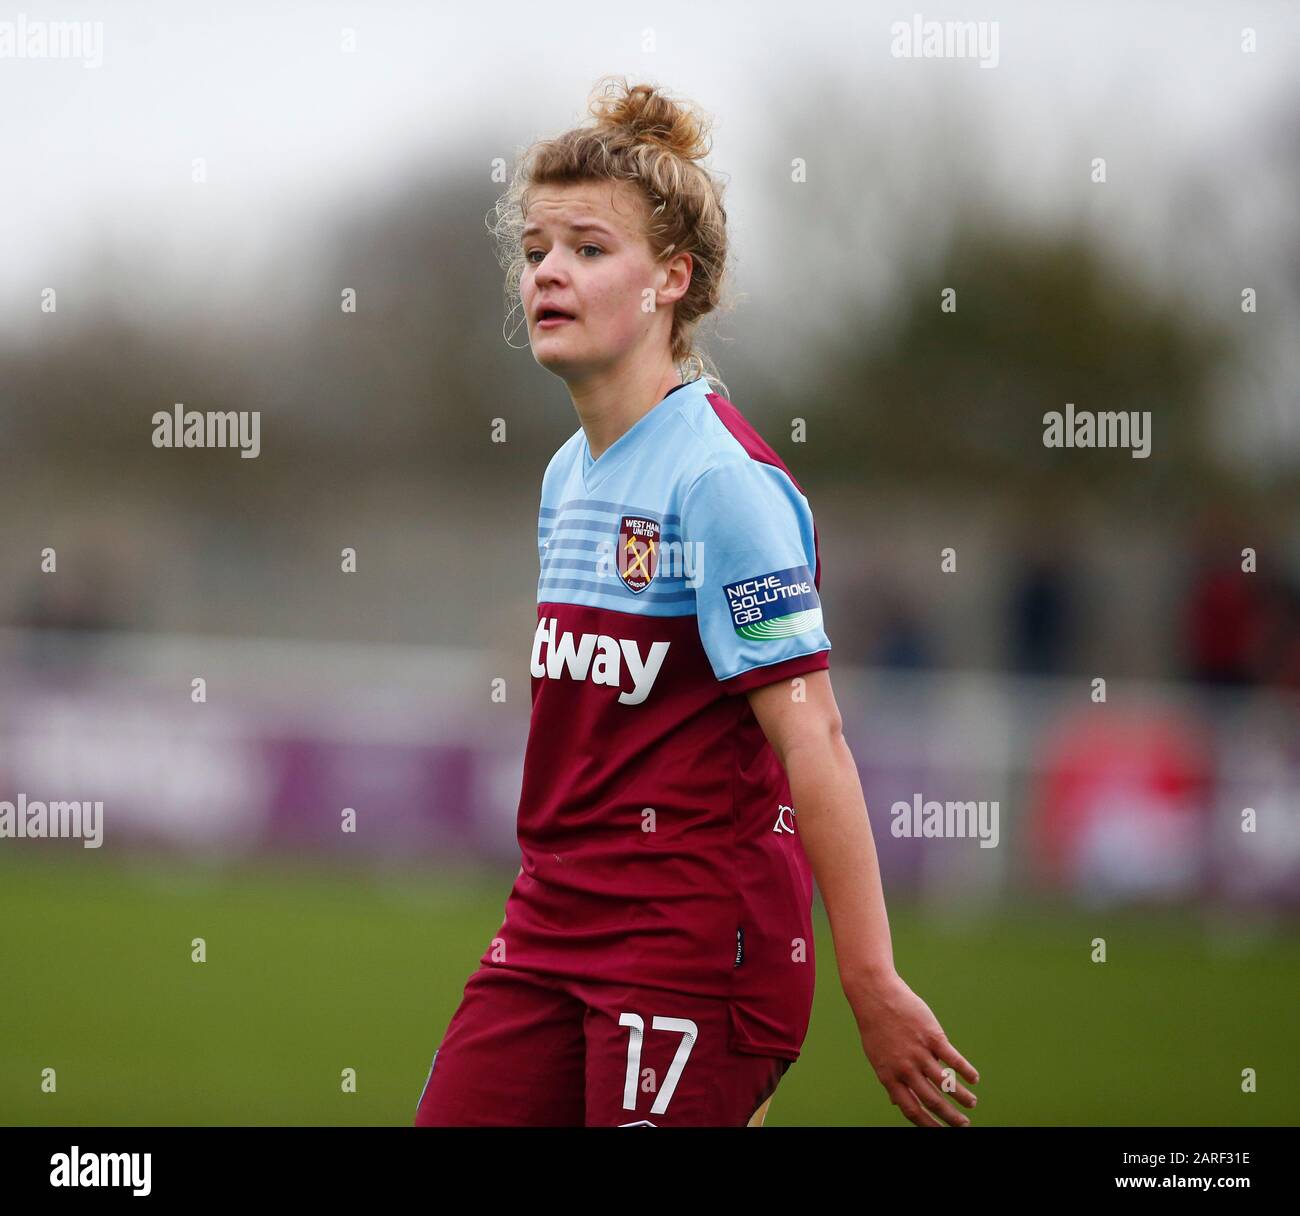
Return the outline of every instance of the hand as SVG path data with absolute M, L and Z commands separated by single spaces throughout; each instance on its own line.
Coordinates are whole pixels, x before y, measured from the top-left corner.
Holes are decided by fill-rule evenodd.
M 949 1103 L 944 1089 L 943 1067 L 949 1066 L 971 1083 L 978 1083 L 979 1074 L 952 1045 L 930 1009 L 895 972 L 846 989 L 858 1023 L 863 1048 L 880 1081 L 905 1116 L 918 1126 L 968 1126 L 971 1120 Z M 953 1096 L 970 1109 L 976 1105 L 976 1097 L 953 1076 L 947 1079 Z

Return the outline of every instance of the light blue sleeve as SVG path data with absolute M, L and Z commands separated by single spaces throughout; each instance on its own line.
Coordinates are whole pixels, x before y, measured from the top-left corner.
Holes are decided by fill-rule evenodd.
M 700 476 L 689 489 L 682 504 L 682 538 L 689 545 L 694 567 L 687 577 L 695 592 L 698 627 L 702 643 L 716 677 L 724 681 L 747 672 L 830 649 L 815 581 L 816 545 L 812 513 L 807 500 L 781 468 L 745 457 L 717 464 Z

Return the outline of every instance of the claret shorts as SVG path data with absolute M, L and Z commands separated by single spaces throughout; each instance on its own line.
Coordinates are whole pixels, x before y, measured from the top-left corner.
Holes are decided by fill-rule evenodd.
M 732 1050 L 727 1001 L 648 988 L 561 979 L 481 964 L 465 985 L 464 995 L 435 1054 L 416 1112 L 415 1126 L 761 1126 L 772 1094 L 792 1061 Z

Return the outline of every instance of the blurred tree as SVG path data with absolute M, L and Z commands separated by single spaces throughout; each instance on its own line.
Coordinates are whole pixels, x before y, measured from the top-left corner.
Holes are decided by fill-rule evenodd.
M 978 488 L 1069 499 L 1080 492 L 1178 498 L 1181 487 L 1203 487 L 1216 468 L 1204 425 L 1212 372 L 1231 350 L 1229 339 L 1171 300 L 1158 298 L 1116 268 L 1081 234 L 1016 231 L 966 217 L 939 263 L 918 269 L 897 304 L 897 324 L 876 343 L 848 333 L 820 361 L 834 372 L 827 393 L 816 402 L 799 401 L 814 436 L 801 462 L 834 479 L 929 481 L 953 491 Z M 1137 460 L 1127 450 L 1050 448 L 1044 445 L 1044 414 L 1064 411 L 1068 402 L 1079 412 L 1151 411 L 1151 456 Z M 941 293 L 956 290 L 956 311 L 941 310 Z

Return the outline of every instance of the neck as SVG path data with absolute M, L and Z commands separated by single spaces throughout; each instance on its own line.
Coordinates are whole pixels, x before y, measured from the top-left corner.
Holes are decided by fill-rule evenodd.
M 575 408 L 587 439 L 592 458 L 596 459 L 682 381 L 675 367 L 668 363 L 646 368 L 629 367 L 596 374 L 579 384 L 570 383 L 569 387 Z

